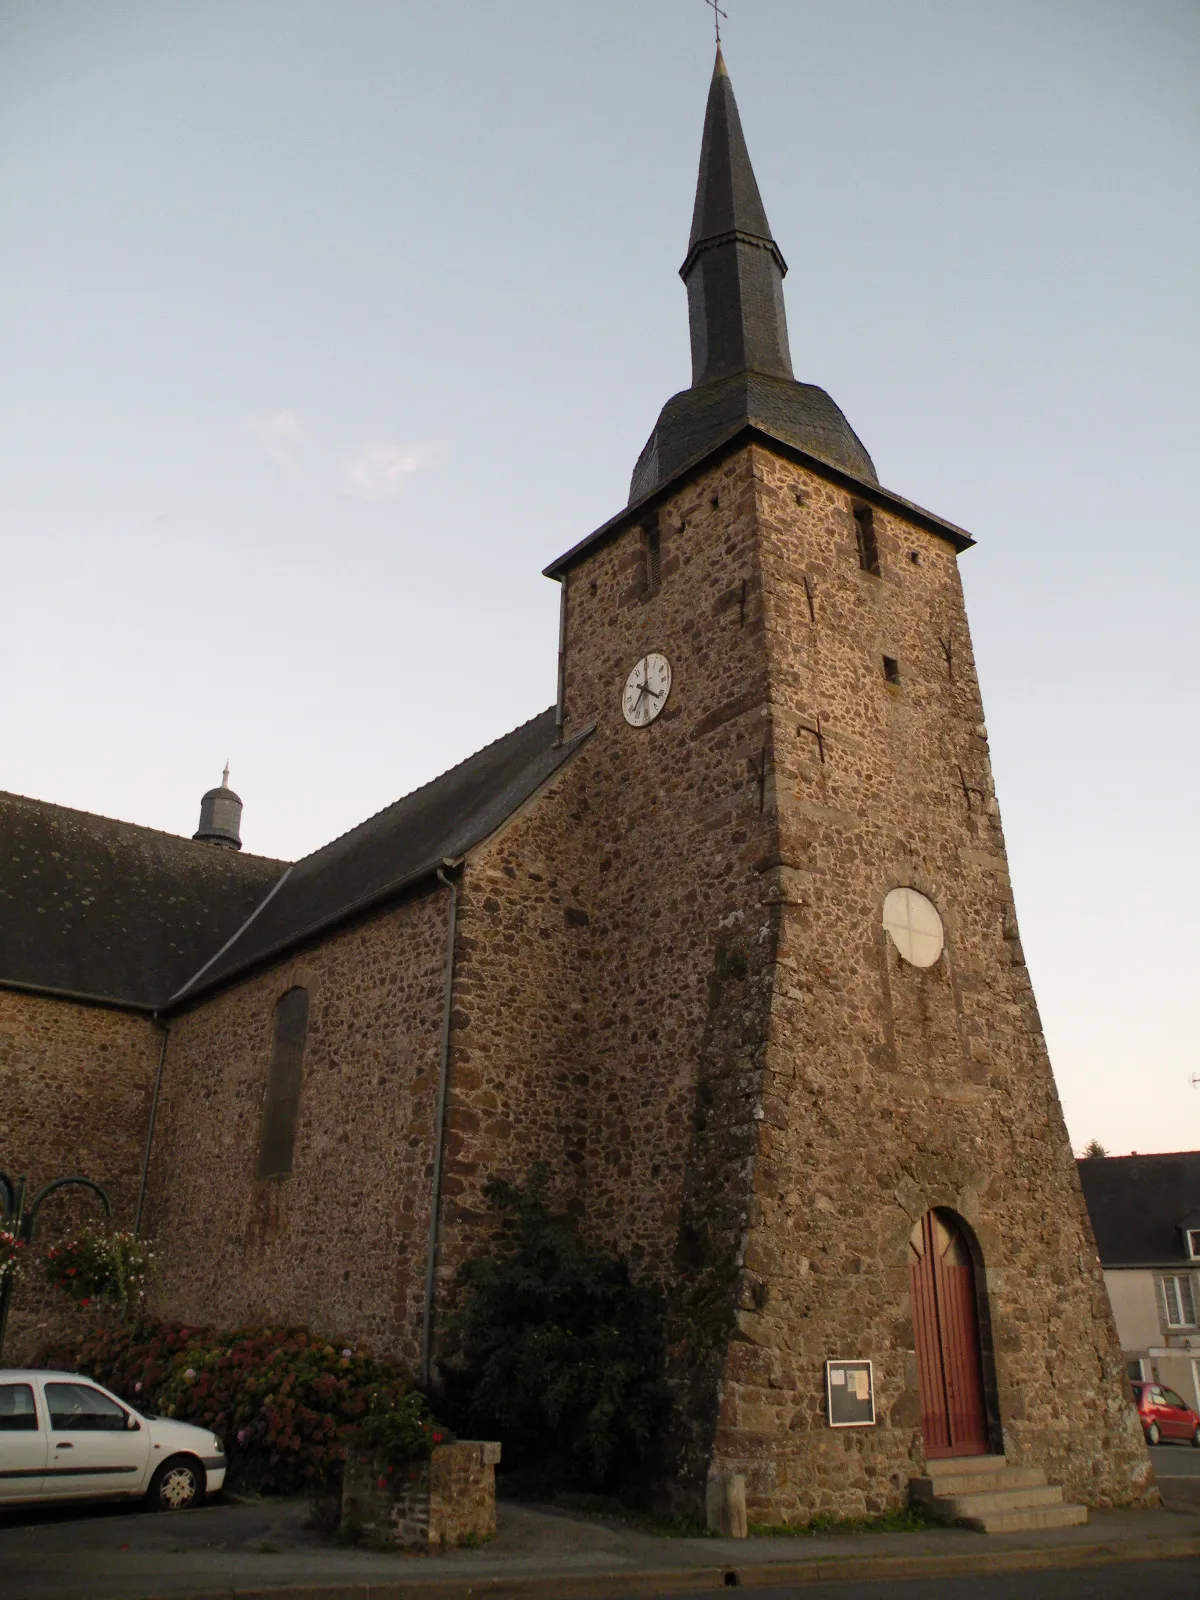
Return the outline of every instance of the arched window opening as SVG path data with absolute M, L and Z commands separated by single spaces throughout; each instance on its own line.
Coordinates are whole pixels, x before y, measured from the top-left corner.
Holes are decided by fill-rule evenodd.
M 257 1177 L 262 1178 L 291 1173 L 298 1120 L 303 1058 L 306 1039 L 309 999 L 307 988 L 294 987 L 283 995 L 276 1006 L 272 1052 L 265 1091 Z

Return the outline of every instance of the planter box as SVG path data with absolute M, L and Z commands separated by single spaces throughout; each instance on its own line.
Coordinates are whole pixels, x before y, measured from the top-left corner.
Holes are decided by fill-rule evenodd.
M 399 1548 L 432 1551 L 484 1540 L 495 1534 L 495 1467 L 501 1455 L 499 1442 L 461 1441 L 435 1447 L 430 1458 L 391 1472 L 354 1443 L 348 1444 L 341 1498 L 341 1526 L 346 1533 L 360 1529 L 362 1542 L 374 1548 Z

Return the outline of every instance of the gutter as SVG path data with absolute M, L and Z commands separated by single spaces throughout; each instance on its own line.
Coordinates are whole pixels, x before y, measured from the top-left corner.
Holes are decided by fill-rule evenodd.
M 155 1007 L 147 1002 L 102 996 L 60 987 L 41 985 L 18 979 L 0 978 L 0 990 L 34 995 L 153 1017 L 157 1015 Z
M 458 905 L 458 879 L 448 877 L 446 869 L 453 870 L 462 866 L 462 857 L 456 861 L 446 858 L 436 872 L 437 879 L 450 893 L 445 964 L 443 1013 L 434 1137 L 434 1159 L 431 1191 L 430 1214 L 421 1338 L 421 1386 L 427 1390 L 430 1384 L 432 1331 L 439 1243 L 445 1137 L 445 1121 L 448 1098 L 449 1062 L 455 945 Z
M 148 1177 L 167 1048 L 170 1031 L 169 1025 L 161 1022 L 155 1013 L 154 1022 L 162 1028 L 163 1036 L 154 1084 L 143 1158 L 133 1230 L 134 1237 L 139 1237 L 147 1190 Z

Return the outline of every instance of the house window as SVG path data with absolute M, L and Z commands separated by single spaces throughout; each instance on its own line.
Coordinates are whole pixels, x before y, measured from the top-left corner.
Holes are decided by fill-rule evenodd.
M 273 1046 L 265 1094 L 257 1176 L 261 1178 L 291 1173 L 298 1118 L 303 1056 L 306 1038 L 309 998 L 307 988 L 296 987 L 287 991 L 278 1002 L 275 1012 Z
M 1194 1260 L 1200 1260 L 1200 1229 L 1187 1229 L 1185 1233 L 1185 1240 L 1189 1257 Z
M 1194 1295 L 1191 1275 L 1165 1276 L 1162 1281 L 1167 1327 L 1186 1327 L 1195 1325 L 1196 1321 Z
M 859 558 L 862 569 L 874 575 L 880 575 L 880 563 L 872 508 L 864 504 L 858 504 L 852 507 L 856 528 L 856 534 Z

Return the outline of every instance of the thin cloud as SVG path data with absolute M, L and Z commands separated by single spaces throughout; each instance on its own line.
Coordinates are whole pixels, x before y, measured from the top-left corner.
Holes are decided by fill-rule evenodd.
M 359 498 L 373 500 L 389 498 L 400 492 L 406 478 L 435 463 L 437 456 L 436 448 L 428 444 L 398 445 L 377 441 L 366 445 L 352 458 L 343 465 L 347 492 Z
M 252 419 L 248 425 L 249 431 L 272 456 L 279 460 L 291 460 L 293 451 L 304 441 L 304 430 L 297 416 L 290 410 L 282 410 L 276 413 Z

